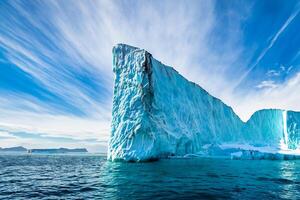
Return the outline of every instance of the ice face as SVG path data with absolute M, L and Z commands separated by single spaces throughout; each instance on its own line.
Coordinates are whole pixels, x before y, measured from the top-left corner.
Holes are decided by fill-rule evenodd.
M 286 119 L 287 137 L 287 144 L 289 149 L 294 149 L 292 150 L 300 149 L 300 112 L 288 111 L 287 110 Z
M 164 65 L 152 57 L 147 51 L 126 45 L 120 44 L 113 48 L 113 70 L 115 74 L 115 82 L 112 114 L 111 137 L 109 142 L 108 155 L 108 160 L 140 161 L 144 161 L 172 156 L 181 156 L 195 154 L 229 154 L 234 153 L 234 149 L 255 149 L 264 148 L 276 150 L 284 149 L 299 149 L 300 127 L 300 113 L 273 109 L 258 111 L 244 124 L 231 108 L 218 99 L 212 96 L 201 87 L 187 80 L 172 68 Z
M 151 121 L 150 117 L 151 104 L 153 96 L 152 92 L 151 81 L 150 54 L 143 50 L 125 45 L 118 45 L 113 50 L 113 70 L 115 74 L 115 81 L 113 103 L 113 115 L 111 129 L 111 135 L 108 152 L 108 158 L 112 160 L 122 160 L 129 161 L 133 160 L 137 161 L 151 159 L 157 156 L 158 152 L 155 152 L 155 136 L 152 132 Z

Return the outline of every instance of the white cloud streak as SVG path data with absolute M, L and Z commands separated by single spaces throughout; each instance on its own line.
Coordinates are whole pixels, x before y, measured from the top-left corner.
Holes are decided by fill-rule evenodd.
M 242 74 L 242 75 L 237 81 L 234 85 L 233 89 L 234 89 L 240 85 L 241 83 L 249 74 L 259 63 L 264 57 L 267 53 L 273 46 L 276 42 L 282 33 L 286 30 L 289 25 L 295 18 L 299 13 L 300 11 L 300 6 L 298 5 L 296 5 L 295 11 L 292 13 L 281 27 L 276 33 L 273 37 L 269 44 L 266 48 L 264 48 L 255 61 L 247 70 L 247 71 Z
M 278 86 L 274 81 L 270 80 L 268 81 L 262 81 L 259 85 L 255 86 L 260 89 L 267 88 L 276 88 Z

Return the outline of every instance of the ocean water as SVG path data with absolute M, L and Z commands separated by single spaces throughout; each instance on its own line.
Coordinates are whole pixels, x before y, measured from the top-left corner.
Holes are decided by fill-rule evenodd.
M 233 160 L 218 158 L 214 159 L 204 158 L 182 159 L 168 159 L 150 163 L 117 163 L 107 162 L 105 156 L 88 154 L 84 155 L 13 155 L 0 155 L 0 199 L 300 199 L 300 161 L 240 160 Z

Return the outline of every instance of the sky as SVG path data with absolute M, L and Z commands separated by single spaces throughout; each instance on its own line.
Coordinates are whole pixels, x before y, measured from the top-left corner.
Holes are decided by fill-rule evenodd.
M 196 83 L 232 107 L 244 122 L 257 110 L 265 108 L 276 108 L 300 111 L 300 1 L 268 0 L 249 1 L 230 0 L 164 1 L 156 0 L 152 1 L 92 0 L 81 1 L 63 0 L 51 0 L 19 1 L 1 0 L 0 5 L 0 147 L 8 147 L 21 145 L 27 148 L 85 147 L 92 152 L 105 152 L 110 132 L 110 127 L 114 77 L 112 70 L 112 47 L 120 42 L 148 50 L 157 59 L 174 68 L 188 79 Z

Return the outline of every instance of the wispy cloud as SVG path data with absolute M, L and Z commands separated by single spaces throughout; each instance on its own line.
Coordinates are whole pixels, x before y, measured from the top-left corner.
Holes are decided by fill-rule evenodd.
M 289 74 L 294 67 L 293 65 L 288 66 L 280 65 L 279 69 L 272 69 L 267 71 L 266 75 L 269 77 L 277 77 L 282 75 L 286 75 Z
M 281 35 L 288 27 L 289 25 L 295 18 L 299 13 L 300 11 L 300 4 L 297 4 L 294 11 L 288 18 L 281 27 L 276 33 L 273 37 L 271 41 L 269 43 L 261 52 L 256 59 L 255 62 L 250 65 L 246 71 L 246 72 L 243 73 L 234 85 L 233 89 L 234 89 L 240 85 L 240 84 L 249 74 L 260 62 L 268 52 L 273 46 Z
M 284 65 L 280 65 L 279 69 L 273 69 L 269 70 L 266 72 L 266 76 L 268 79 L 269 80 L 264 80 L 259 83 L 256 87 L 256 88 L 261 89 L 273 89 L 279 87 L 282 83 L 281 79 L 282 79 L 288 75 L 293 68 L 293 66 L 285 67 Z
M 274 81 L 270 80 L 268 81 L 262 81 L 259 85 L 255 86 L 260 89 L 270 88 L 274 89 L 273 88 L 279 87 L 278 86 Z
M 280 74 L 280 71 L 276 70 L 270 70 L 268 71 L 267 71 L 266 75 L 269 77 L 280 76 L 281 72 Z
M 1 140 L 8 139 L 12 139 L 17 138 L 9 133 L 9 132 L 1 130 L 0 133 L 0 138 Z

